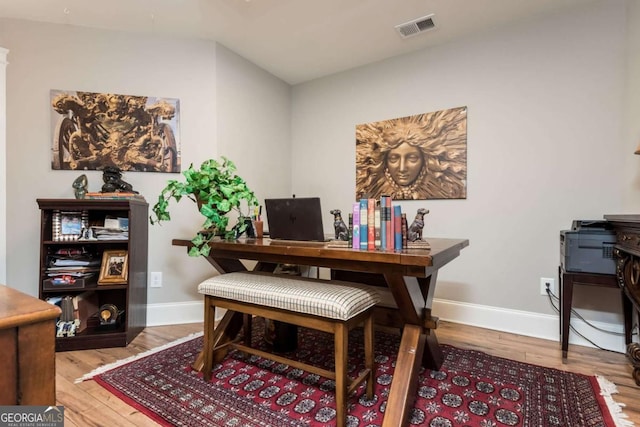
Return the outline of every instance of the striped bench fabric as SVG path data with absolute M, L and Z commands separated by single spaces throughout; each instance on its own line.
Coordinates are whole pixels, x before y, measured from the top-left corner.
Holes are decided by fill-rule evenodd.
M 208 279 L 201 283 L 198 288 L 199 293 L 221 298 L 317 316 L 330 319 L 347 320 L 368 309 L 380 301 L 380 297 L 377 291 L 370 286 L 347 282 L 304 278 L 296 276 L 278 275 L 255 272 L 235 272 L 220 275 Z

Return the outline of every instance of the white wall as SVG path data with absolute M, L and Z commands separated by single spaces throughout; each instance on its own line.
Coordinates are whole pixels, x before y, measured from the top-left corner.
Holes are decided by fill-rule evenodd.
M 217 45 L 217 132 L 219 144 L 219 153 L 232 159 L 262 204 L 265 198 L 289 193 L 291 188 L 290 164 L 291 140 L 291 86 L 261 69 L 223 46 Z
M 539 277 L 556 277 L 559 261 L 559 230 L 570 228 L 572 219 L 602 219 L 604 214 L 624 211 L 623 194 L 628 177 L 619 166 L 632 156 L 622 137 L 625 84 L 625 2 L 600 2 L 593 5 L 499 29 L 441 46 L 388 60 L 296 86 L 293 95 L 293 193 L 321 195 L 325 212 L 337 207 L 346 211 L 355 197 L 355 125 L 460 106 L 468 106 L 468 199 L 401 202 L 410 217 L 420 206 L 430 209 L 425 228 L 427 236 L 469 238 L 470 246 L 440 274 L 436 295 L 437 300 L 545 315 L 553 312 L 546 298 L 539 295 Z M 606 322 L 620 324 L 618 291 L 578 289 L 575 305 L 599 311 L 592 316 Z M 515 327 L 499 311 L 484 325 L 508 329 Z M 552 336 L 557 337 L 557 320 L 553 320 Z M 325 229 L 330 230 L 331 222 L 326 220 Z
M 235 152 L 225 148 L 219 138 L 227 139 L 229 132 L 220 132 L 219 119 L 224 121 L 224 129 L 247 127 L 246 117 L 239 114 L 218 114 L 218 86 L 226 86 L 224 78 L 217 76 L 217 68 L 228 68 L 227 62 L 238 61 L 227 52 L 218 59 L 218 48 L 213 41 L 167 38 L 13 20 L 0 20 L 0 44 L 12 50 L 12 60 L 7 72 L 7 174 L 10 184 L 7 189 L 8 284 L 27 293 L 37 296 L 38 282 L 39 212 L 35 198 L 73 198 L 71 183 L 81 172 L 51 170 L 50 89 L 80 90 L 178 98 L 180 102 L 180 130 L 183 170 L 191 163 L 199 164 L 208 158 L 226 155 L 237 163 L 240 175 L 246 174 L 250 185 L 271 173 L 271 164 L 282 159 L 279 150 L 262 150 L 259 154 L 261 162 L 250 161 L 255 141 L 281 139 L 288 145 L 289 113 L 289 86 L 249 63 L 244 63 L 243 72 L 256 80 L 249 95 L 242 94 L 247 88 L 234 82 L 223 88 L 225 109 L 230 104 L 228 91 L 231 86 L 238 97 L 233 111 L 241 111 L 244 103 L 271 108 L 265 118 L 273 123 L 270 128 L 251 129 L 233 140 Z M 196 290 L 197 283 L 212 274 L 211 266 L 203 259 L 187 257 L 185 248 L 171 246 L 172 238 L 191 238 L 204 222 L 191 202 L 187 200 L 171 205 L 172 222 L 149 227 L 149 271 L 163 271 L 164 287 L 149 289 L 149 302 L 161 315 L 150 314 L 151 323 L 156 323 L 195 319 L 201 321 L 201 299 Z M 151 208 L 168 179 L 182 179 L 181 175 L 157 173 L 125 172 L 123 178 L 145 196 Z M 102 172 L 87 171 L 90 191 L 99 191 L 102 184 Z M 273 181 L 275 191 L 290 191 L 289 177 Z M 255 95 L 255 89 L 262 85 L 269 87 Z M 231 157 L 243 153 L 242 160 Z M 265 192 L 265 184 L 261 184 L 260 190 Z M 282 168 L 289 169 L 288 160 Z
M 627 182 L 624 202 L 628 212 L 636 213 L 640 211 L 640 155 L 628 155 L 640 147 L 640 56 L 637 52 L 640 52 L 640 2 L 629 0 L 627 8 L 627 33 L 626 56 L 628 63 L 625 78 L 626 83 L 625 92 L 625 131 L 624 135 L 625 147 L 625 175 L 631 178 Z

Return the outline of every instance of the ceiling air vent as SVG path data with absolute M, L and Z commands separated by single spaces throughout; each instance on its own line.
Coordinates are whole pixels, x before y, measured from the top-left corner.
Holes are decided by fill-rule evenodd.
M 434 19 L 433 21 L 434 13 L 402 24 L 396 25 L 395 28 L 398 32 L 402 38 L 406 38 L 414 36 L 426 31 L 436 28 L 435 27 Z

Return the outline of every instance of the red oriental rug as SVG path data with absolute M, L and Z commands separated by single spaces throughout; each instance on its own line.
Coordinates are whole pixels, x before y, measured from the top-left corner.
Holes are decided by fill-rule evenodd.
M 129 404 L 163 425 L 198 426 L 335 426 L 333 381 L 278 363 L 233 351 L 214 370 L 211 381 L 207 382 L 189 367 L 202 347 L 202 336 L 196 336 L 150 354 L 113 366 L 106 366 L 80 380 L 91 378 Z M 410 425 L 446 427 L 451 426 L 622 426 L 628 423 L 610 395 L 616 390 L 613 384 L 601 378 L 576 374 L 496 357 L 480 352 L 442 345 L 445 361 L 440 371 L 425 370 L 421 374 L 414 408 L 410 416 Z M 394 369 L 399 336 L 376 331 L 376 360 L 377 366 L 375 395 L 372 401 L 362 397 L 362 386 L 358 391 L 358 396 L 350 399 L 348 426 L 381 426 Z M 296 358 L 330 369 L 333 364 L 333 336 L 321 332 L 300 329 Z M 350 371 L 353 377 L 361 369 L 362 331 L 356 328 L 351 335 Z M 261 329 L 256 321 L 254 345 L 265 346 L 260 336 Z

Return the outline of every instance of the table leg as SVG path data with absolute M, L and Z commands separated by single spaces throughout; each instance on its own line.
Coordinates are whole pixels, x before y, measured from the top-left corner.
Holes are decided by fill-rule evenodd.
M 215 331 L 204 331 L 205 334 L 213 334 L 210 338 L 214 340 L 214 347 L 233 340 L 239 333 L 244 323 L 242 314 L 231 311 L 227 312 L 219 324 Z M 248 270 L 240 260 L 235 259 L 217 258 L 210 256 L 205 258 L 220 274 L 239 271 L 244 271 Z M 203 351 L 201 351 L 191 366 L 195 371 L 202 371 L 205 359 Z M 254 269 L 257 271 L 273 271 L 278 264 L 258 262 Z M 227 353 L 219 352 L 213 356 L 213 363 L 219 363 Z
M 561 334 L 561 339 L 562 357 L 567 359 L 569 336 L 569 332 L 573 290 L 573 279 L 571 274 L 563 274 L 562 279 L 560 299 L 560 312 Z
M 630 343 L 627 347 L 627 351 L 626 353 L 627 357 L 633 366 L 633 371 L 632 376 L 636 383 L 636 385 L 640 386 L 640 344 L 636 343 Z
M 422 315 L 423 319 L 423 329 L 426 335 L 426 343 L 423 357 L 422 358 L 423 366 L 428 369 L 435 370 L 439 370 L 444 360 L 444 355 L 437 339 L 435 330 L 437 329 L 438 321 L 437 317 L 432 316 L 432 310 L 433 300 L 437 278 L 437 269 L 428 278 L 417 278 L 421 290 L 424 298 L 424 306 Z
M 437 271 L 433 271 L 428 278 L 404 277 L 400 275 L 385 275 L 385 279 L 400 310 L 401 315 L 404 321 L 403 331 L 393 378 L 384 419 L 383 426 L 401 426 L 406 425 L 409 414 L 414 405 L 419 373 L 421 365 L 428 369 L 437 370 L 441 367 L 444 357 L 436 337 L 435 330 L 437 323 L 437 319 L 431 316 L 433 298 L 437 276 Z
M 243 323 L 243 314 L 241 313 L 228 310 L 214 331 L 204 331 L 204 334 L 211 334 L 210 336 L 214 343 L 214 347 L 215 347 L 228 342 L 236 338 L 242 327 Z M 201 351 L 192 365 L 192 368 L 197 371 L 202 371 L 205 359 L 204 352 Z M 219 352 L 213 355 L 213 364 L 218 363 L 223 359 L 227 352 Z
M 625 294 L 623 290 L 621 290 L 621 295 L 623 311 L 624 324 L 625 344 L 628 345 L 632 342 L 632 330 L 633 306 L 631 301 Z
M 382 426 L 385 427 L 392 427 L 403 426 L 407 424 L 409 414 L 414 404 L 416 393 L 419 371 L 421 366 L 426 336 L 422 331 L 421 327 L 417 325 L 405 325 L 402 335 L 397 360 Z

